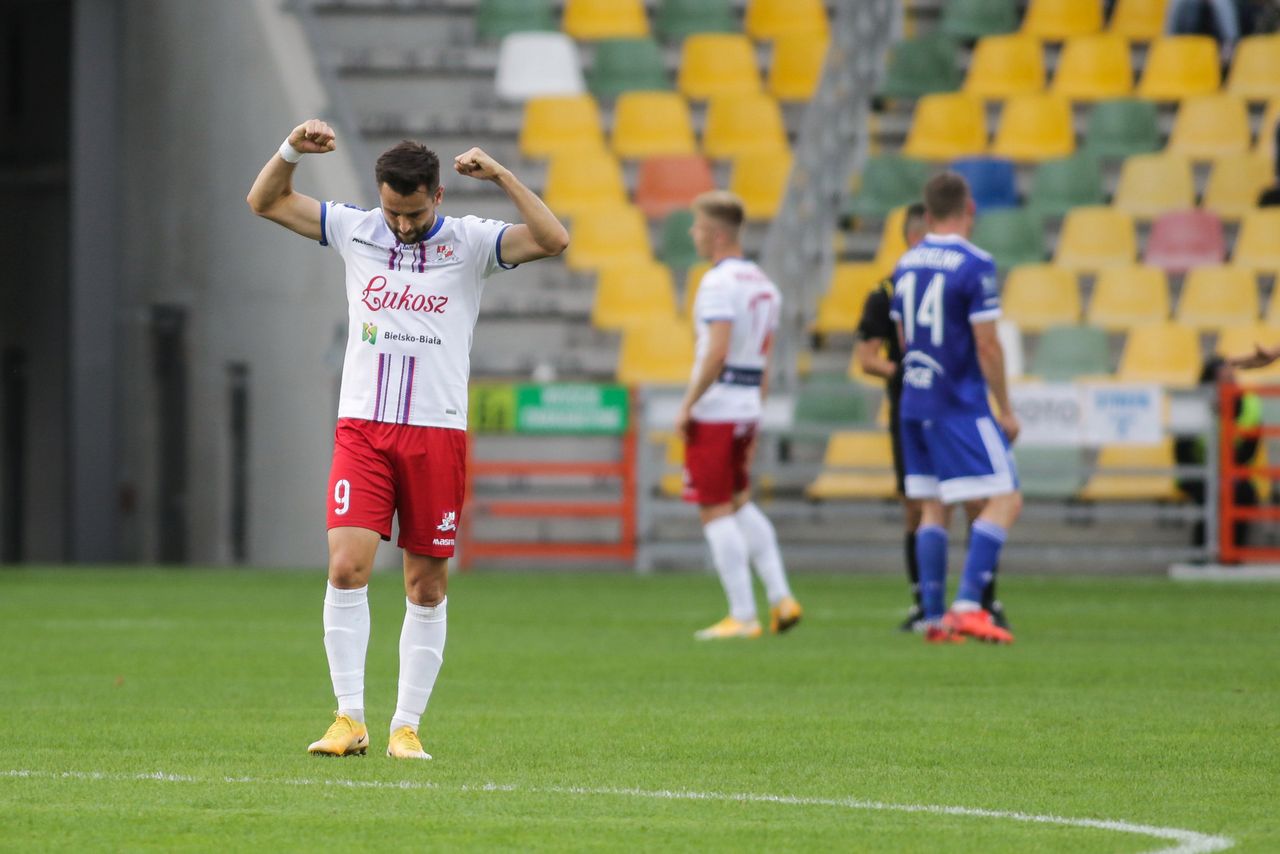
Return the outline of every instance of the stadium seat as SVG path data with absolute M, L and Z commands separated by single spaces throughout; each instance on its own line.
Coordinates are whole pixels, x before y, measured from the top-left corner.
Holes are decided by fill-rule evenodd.
M 824 0 L 748 0 L 744 18 L 744 30 L 752 39 L 766 41 L 794 32 L 828 31 L 829 27 Z
M 1274 319 L 1269 322 L 1255 322 L 1225 327 L 1220 330 L 1215 351 L 1222 354 L 1240 355 L 1253 352 L 1257 345 L 1271 346 L 1277 335 L 1277 325 Z M 1247 385 L 1280 383 L 1280 360 L 1264 368 L 1242 371 L 1237 374 L 1239 382 Z
M 684 439 L 679 433 L 673 432 L 653 435 L 654 441 L 662 441 L 664 445 L 664 466 L 665 470 L 659 481 L 659 492 L 668 497 L 682 497 L 683 491 Z
M 662 261 L 675 269 L 687 269 L 697 262 L 698 256 L 690 232 L 694 217 L 693 212 L 686 208 L 673 211 L 663 220 L 659 239 L 660 250 L 659 255 Z
M 584 40 L 643 37 L 649 34 L 648 21 L 642 0 L 564 0 L 562 27 L 564 31 L 575 39 Z
M 716 188 L 708 160 L 697 154 L 646 158 L 640 163 L 635 190 L 635 204 L 651 219 L 662 219 L 674 211 L 687 208 L 698 194 Z
M 843 262 L 836 264 L 826 292 L 820 297 L 814 323 L 813 331 L 818 334 L 851 333 L 856 330 L 866 297 L 885 276 L 884 268 L 872 263 Z
M 906 212 L 906 207 L 899 207 L 890 212 L 884 221 L 880 240 L 873 263 L 886 274 L 893 270 L 901 256 L 908 248 L 903 234 Z
M 1174 101 L 1195 95 L 1209 94 L 1218 90 L 1220 83 L 1220 72 L 1218 46 L 1213 37 L 1201 35 L 1175 35 L 1163 37 L 1152 42 L 1137 89 L 1137 94 L 1144 98 L 1161 101 Z
M 1275 147 L 1277 125 L 1280 124 L 1280 97 L 1272 100 L 1266 108 L 1259 129 L 1255 151 L 1267 158 L 1274 164 L 1277 154 Z
M 702 279 L 711 266 L 709 262 L 699 261 L 688 269 L 685 278 L 684 288 L 681 302 L 682 308 L 682 316 L 691 319 L 693 306 Z
M 1200 373 L 1202 360 L 1198 333 L 1191 327 L 1175 323 L 1139 325 L 1129 331 L 1125 340 L 1117 372 L 1117 379 L 1123 382 L 1154 383 L 1181 388 L 1189 388 L 1196 384 Z
M 776 215 L 785 196 L 792 165 L 792 155 L 790 151 L 785 150 L 777 152 L 758 152 L 741 155 L 734 159 L 728 188 L 742 199 L 747 219 L 753 221 L 768 220 Z
M 1016 184 L 1016 173 L 1013 163 L 1007 160 L 983 157 L 985 158 L 969 158 L 953 161 L 949 166 L 950 170 L 959 174 L 967 180 L 979 214 L 992 209 L 1016 207 L 1020 204 Z
M 1049 41 L 1063 41 L 1074 37 L 1092 34 L 1101 30 L 1103 24 L 1102 3 L 1090 0 L 1030 0 L 1023 19 L 1021 32 Z
M 1133 69 L 1128 41 L 1118 35 L 1105 33 L 1074 38 L 1066 42 L 1059 57 L 1051 89 L 1054 93 L 1075 101 L 1095 101 L 1128 96 L 1133 90 Z
M 1172 437 L 1165 437 L 1156 445 L 1109 445 L 1102 447 L 1098 455 L 1096 471 L 1090 476 L 1079 497 L 1088 501 L 1178 501 L 1186 499 L 1177 487 L 1173 472 L 1175 462 Z
M 956 91 L 962 83 L 963 75 L 957 61 L 957 50 L 953 41 L 944 35 L 933 34 L 899 41 L 889 51 L 884 82 L 880 90 L 882 96 L 893 99 L 915 99 L 930 94 Z
M 1035 171 L 1027 201 L 1028 207 L 1041 216 L 1063 217 L 1072 207 L 1098 205 L 1105 203 L 1101 173 L 1095 156 L 1085 150 L 1070 157 L 1051 160 L 1041 163 Z
M 1021 161 L 1039 161 L 1067 156 L 1075 151 L 1075 138 L 1072 114 L 1069 102 L 1060 96 L 1052 94 L 1019 95 L 1006 101 L 991 149 L 993 155 Z
M 1028 373 L 1048 382 L 1065 382 L 1083 378 L 1103 376 L 1111 372 L 1107 333 L 1100 328 L 1084 325 L 1055 325 L 1043 331 L 1038 337 Z
M 573 271 L 589 271 L 613 264 L 642 264 L 653 260 L 646 221 L 638 209 L 627 204 L 600 208 L 583 213 L 574 221 L 573 237 L 566 255 L 567 266 Z
M 1163 137 L 1159 127 L 1157 104 L 1134 99 L 1117 99 L 1096 103 L 1092 110 L 1084 143 L 1085 150 L 1097 156 L 1109 158 L 1122 158 L 1130 155 L 1155 152 L 1161 148 Z
M 1197 160 L 1208 160 L 1225 155 L 1248 152 L 1252 141 L 1247 108 L 1243 99 L 1231 94 L 1213 94 L 1187 98 L 1180 103 L 1167 147 L 1169 151 L 1180 153 Z
M 1040 93 L 1044 88 L 1046 79 L 1042 44 L 1038 39 L 1024 34 L 986 36 L 978 41 L 969 63 L 963 89 L 966 93 L 986 99 L 1002 99 L 1018 95 Z
M 1179 154 L 1160 153 L 1130 156 L 1123 163 L 1113 201 L 1115 206 L 1132 214 L 1140 220 L 1152 219 L 1168 211 L 1193 207 L 1195 203 L 1195 185 L 1190 159 Z
M 1016 452 L 1020 492 L 1025 498 L 1063 501 L 1075 498 L 1085 481 L 1083 457 L 1080 448 L 1019 445 Z
M 791 102 L 803 102 L 811 100 L 819 86 L 831 36 L 827 33 L 805 32 L 783 34 L 774 40 L 767 82 L 767 91 L 780 101 Z
M 1203 331 L 1229 326 L 1251 325 L 1259 321 L 1260 305 L 1257 281 L 1252 271 L 1235 266 L 1197 267 L 1189 271 L 1183 285 L 1175 316 L 1176 321 Z
M 1016 0 L 951 0 L 942 4 L 941 31 L 951 37 L 966 40 L 974 40 L 988 35 L 1012 32 L 1018 28 L 1019 18 Z
M 734 32 L 740 30 L 733 12 L 731 0 L 660 0 L 655 13 L 654 26 L 661 38 L 668 42 L 677 42 L 695 33 L 714 32 Z
M 670 268 L 658 262 L 612 265 L 602 268 L 599 274 L 591 314 L 591 323 L 597 329 L 618 330 L 634 323 L 649 323 L 655 321 L 675 322 L 676 318 L 676 305 L 674 288 Z
M 1108 23 L 1108 32 L 1121 36 L 1131 41 L 1151 41 L 1163 36 L 1167 4 L 1170 0 L 1117 0 Z
M 624 205 L 628 202 L 626 187 L 621 169 L 615 157 L 608 150 L 560 153 L 553 157 L 549 164 L 543 198 L 548 207 L 559 216 L 574 218 L 584 210 L 613 205 Z
M 555 31 L 559 29 L 552 6 L 551 0 L 480 0 L 476 9 L 476 30 L 479 41 L 496 41 L 512 33 L 534 31 Z
M 656 156 L 695 154 L 696 147 L 689 108 L 682 96 L 673 92 L 627 92 L 619 96 L 615 104 L 613 120 L 612 149 L 622 158 L 644 158 Z
M 1038 216 L 1027 210 L 1014 208 L 995 210 L 979 215 L 972 231 L 972 243 L 992 254 L 999 269 L 1003 271 L 1018 265 L 1041 263 L 1045 257 L 1043 228 Z
M 1141 325 L 1166 323 L 1170 315 L 1169 285 L 1165 272 L 1158 268 L 1135 265 L 1124 267 L 1110 267 L 1099 272 L 1089 304 L 1086 320 L 1090 325 L 1112 332 L 1122 332 Z
M 845 427 L 861 424 L 871 424 L 867 393 L 864 388 L 848 381 L 844 374 L 819 374 L 808 377 L 797 389 L 792 419 L 792 423 L 798 426 Z
M 1124 211 L 1109 207 L 1096 206 L 1075 208 L 1064 217 L 1054 258 L 1056 263 L 1078 272 L 1095 272 L 1106 267 L 1132 265 L 1137 255 L 1137 246 L 1132 216 Z
M 510 101 L 523 101 L 537 97 L 584 94 L 586 88 L 581 69 L 581 62 L 576 44 L 561 32 L 517 32 L 504 37 L 500 43 L 495 76 L 495 90 L 500 98 Z
M 1238 41 L 1235 47 L 1226 85 L 1227 92 L 1251 101 L 1262 101 L 1280 97 L 1280 35 L 1272 34 L 1246 36 Z
M 897 495 L 896 477 L 892 467 L 891 438 L 885 429 L 872 432 L 839 431 L 831 435 L 823 458 L 823 470 L 805 491 L 807 497 L 814 500 L 853 499 L 891 499 Z
M 688 382 L 694 361 L 694 340 L 691 328 L 686 322 L 677 320 L 630 324 L 623 329 L 617 367 L 617 382 L 629 385 L 642 384 L 683 385 Z
M 1240 230 L 1237 236 L 1232 258 L 1233 265 L 1257 271 L 1272 273 L 1280 273 L 1280 208 L 1267 208 L 1248 212 L 1242 220 Z
M 1003 286 L 1001 305 L 1003 315 L 1015 321 L 1022 331 L 1037 333 L 1050 326 L 1079 323 L 1081 315 L 1081 301 L 1076 277 L 1069 271 L 1051 264 L 1036 263 L 1017 266 L 1011 270 Z
M 776 100 L 764 93 L 725 95 L 714 98 L 709 102 L 702 142 L 703 152 L 712 159 L 729 159 L 743 154 L 786 150 L 789 146 L 781 111 Z
M 543 158 L 565 151 L 602 150 L 604 146 L 600 115 L 595 100 L 589 95 L 534 98 L 526 102 L 519 137 L 519 151 L 526 158 Z
M 931 171 L 927 163 L 893 154 L 877 154 L 868 158 L 863 168 L 857 193 L 852 197 L 845 210 L 849 215 L 882 218 L 895 208 L 920 200 Z
M 1202 205 L 1227 221 L 1239 221 L 1247 212 L 1256 209 L 1260 193 L 1274 182 L 1273 164 L 1264 157 L 1253 151 L 1247 153 L 1220 157 L 1215 160 L 1205 187 Z
M 652 38 L 636 38 L 632 39 L 610 39 L 599 42 L 596 46 L 593 66 L 587 74 L 587 82 L 592 93 L 598 98 L 610 100 L 627 91 L 656 91 L 669 90 L 671 86 L 660 46 Z
M 683 43 L 677 81 L 679 91 L 692 100 L 706 100 L 715 96 L 758 92 L 761 87 L 754 46 L 745 35 L 727 33 L 692 34 Z
M 960 93 L 926 95 L 917 102 L 908 134 L 902 152 L 906 156 L 924 160 L 947 160 L 984 154 L 987 147 L 986 117 L 982 101 L 974 96 Z
M 1222 221 L 1208 211 L 1194 209 L 1183 211 L 1173 211 L 1162 215 L 1153 222 L 1144 253 L 1144 263 L 1162 268 L 1171 273 L 1182 273 L 1196 267 L 1223 263 L 1227 250 Z

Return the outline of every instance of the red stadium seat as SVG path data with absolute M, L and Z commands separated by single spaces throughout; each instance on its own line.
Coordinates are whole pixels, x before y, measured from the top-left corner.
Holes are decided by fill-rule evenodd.
M 1154 221 L 1144 257 L 1144 263 L 1161 268 L 1171 273 L 1182 273 L 1196 267 L 1221 264 L 1226 257 L 1227 247 L 1221 220 L 1211 212 L 1195 209 L 1167 213 Z
M 708 161 L 700 155 L 674 155 L 648 158 L 640 163 L 635 193 L 635 203 L 649 219 L 662 219 L 676 210 L 687 208 L 696 195 L 716 187 Z

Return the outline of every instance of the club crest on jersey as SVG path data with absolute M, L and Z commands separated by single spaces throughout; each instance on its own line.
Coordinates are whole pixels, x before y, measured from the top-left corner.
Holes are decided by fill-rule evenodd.
M 454 254 L 454 248 L 452 244 L 440 244 L 435 246 L 435 256 L 438 261 L 452 258 Z
M 368 322 L 362 322 L 362 342 L 368 342 L 372 347 L 376 345 L 378 330 L 376 325 Z
M 456 530 L 456 511 L 449 511 L 443 514 L 441 523 L 437 527 L 438 531 L 444 532 Z

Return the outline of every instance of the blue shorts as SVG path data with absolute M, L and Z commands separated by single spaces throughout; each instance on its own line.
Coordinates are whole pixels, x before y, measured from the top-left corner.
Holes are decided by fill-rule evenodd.
M 1016 467 L 1008 442 L 1002 430 L 990 416 L 953 416 L 927 420 L 901 419 L 901 435 L 905 472 L 906 497 L 916 499 L 940 499 L 945 505 L 1015 492 L 1019 489 Z

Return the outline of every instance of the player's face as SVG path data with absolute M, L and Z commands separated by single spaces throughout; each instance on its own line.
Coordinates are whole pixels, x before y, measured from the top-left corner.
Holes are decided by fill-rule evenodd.
M 418 242 L 434 222 L 437 208 L 443 197 L 443 187 L 437 188 L 434 194 L 429 193 L 425 186 L 420 185 L 417 191 L 408 195 L 401 195 L 384 183 L 379 186 L 380 204 L 385 220 L 399 242 L 409 244 Z
M 718 232 L 715 222 L 710 219 L 700 211 L 694 211 L 694 219 L 689 232 L 697 253 L 701 258 L 710 258 L 714 253 L 715 243 Z

